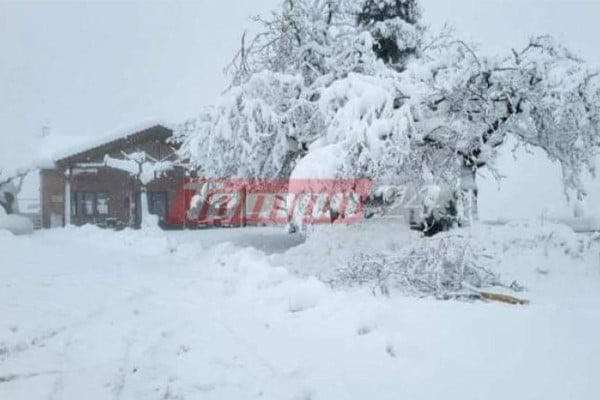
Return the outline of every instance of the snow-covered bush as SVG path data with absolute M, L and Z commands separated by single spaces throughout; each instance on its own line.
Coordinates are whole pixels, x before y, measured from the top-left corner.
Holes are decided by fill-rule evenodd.
M 438 298 L 470 296 L 473 288 L 479 289 L 492 286 L 502 286 L 499 276 L 486 268 L 481 264 L 490 256 L 473 250 L 469 241 L 463 238 L 450 236 L 440 239 L 424 239 L 395 253 L 361 254 L 341 268 L 329 279 L 332 286 L 369 286 L 374 294 L 388 294 L 394 290 L 409 294 L 424 295 L 432 295 Z

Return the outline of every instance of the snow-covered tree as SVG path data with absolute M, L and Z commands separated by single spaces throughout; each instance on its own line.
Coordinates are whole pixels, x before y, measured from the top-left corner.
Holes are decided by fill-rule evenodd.
M 268 20 L 259 19 L 265 31 L 243 46 L 232 65 L 232 85 L 217 102 L 179 132 L 181 155 L 197 166 L 205 176 L 269 177 L 294 176 L 298 168 L 306 175 L 321 175 L 324 164 L 330 177 L 371 178 L 376 187 L 409 184 L 416 188 L 444 188 L 428 192 L 446 193 L 447 204 L 438 204 L 437 211 L 456 210 L 458 219 L 471 220 L 474 208 L 468 206 L 476 194 L 475 175 L 484 166 L 497 173 L 494 163 L 497 150 L 511 134 L 520 144 L 538 147 L 562 167 L 564 188 L 582 197 L 586 193 L 581 179 L 585 171 L 595 174 L 594 159 L 600 147 L 600 94 L 598 74 L 553 39 L 543 36 L 531 39 L 523 48 L 501 57 L 487 57 L 446 29 L 440 33 L 431 33 L 420 24 L 418 6 L 413 0 L 287 0 Z
M 358 13 L 357 22 L 360 26 L 368 29 L 374 40 L 373 52 L 387 64 L 402 69 L 408 58 L 415 55 L 419 46 L 422 29 L 419 25 L 420 15 L 420 10 L 416 0 L 365 0 Z
M 270 20 L 261 20 L 266 29 L 237 55 L 232 65 L 233 85 L 219 100 L 215 106 L 205 110 L 197 120 L 185 126 L 179 134 L 182 156 L 201 166 L 204 176 L 270 177 L 289 176 L 295 165 L 323 135 L 336 117 L 337 106 L 329 101 L 342 101 L 333 89 L 344 90 L 354 84 L 357 90 L 362 90 L 358 81 L 363 76 L 367 78 L 381 72 L 384 79 L 396 72 L 387 70 L 374 52 L 374 40 L 366 28 L 359 32 L 356 28 L 356 17 L 361 9 L 353 1 L 320 0 L 313 2 L 287 0 Z M 391 98 L 396 107 L 402 94 L 398 92 L 396 80 L 390 78 L 391 88 L 382 88 L 373 82 L 369 85 L 386 92 L 386 99 Z M 337 83 L 344 79 L 350 80 L 346 85 Z M 374 109 L 377 105 L 372 107 L 371 114 L 378 114 Z M 415 46 L 412 38 L 410 45 L 400 47 Z M 384 118 L 391 117 L 387 112 Z

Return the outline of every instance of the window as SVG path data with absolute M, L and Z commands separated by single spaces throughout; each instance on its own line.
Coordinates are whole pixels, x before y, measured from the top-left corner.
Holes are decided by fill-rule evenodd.
M 94 204 L 93 193 L 85 192 L 72 192 L 71 195 L 71 215 L 75 217 L 85 217 L 94 214 Z M 91 200 L 91 210 L 89 204 Z
M 108 215 L 108 195 L 105 193 L 98 193 L 96 199 L 96 210 L 97 214 L 101 216 L 105 216 Z
M 83 215 L 88 216 L 93 216 L 94 214 L 94 203 L 95 197 L 94 193 L 85 192 L 84 194 L 83 192 Z
M 108 203 L 108 193 L 81 192 L 72 192 L 71 209 L 72 216 L 77 217 L 107 216 L 109 212 Z
M 77 210 L 77 192 L 72 192 L 71 195 L 71 204 L 70 202 L 71 210 L 71 216 L 74 217 L 78 215 Z

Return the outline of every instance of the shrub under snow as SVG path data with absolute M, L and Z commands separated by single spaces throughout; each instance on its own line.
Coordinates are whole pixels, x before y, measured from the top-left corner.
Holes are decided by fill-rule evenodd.
M 343 267 L 337 270 L 330 282 L 334 286 L 369 286 L 374 294 L 388 294 L 393 290 L 419 295 L 432 295 L 438 298 L 470 298 L 477 295 L 477 289 L 495 286 L 501 286 L 517 290 L 522 288 L 515 282 L 509 286 L 502 284 L 499 275 L 484 267 L 494 258 L 473 247 L 467 238 L 457 236 L 447 236 L 441 239 L 422 239 L 394 254 L 379 253 L 358 255 Z

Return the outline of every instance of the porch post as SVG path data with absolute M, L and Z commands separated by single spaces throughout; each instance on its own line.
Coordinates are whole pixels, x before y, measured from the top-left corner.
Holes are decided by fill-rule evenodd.
M 71 225 L 71 173 L 70 169 L 65 169 L 65 180 L 64 205 L 64 222 L 65 226 Z

